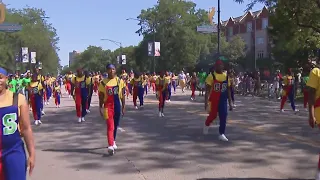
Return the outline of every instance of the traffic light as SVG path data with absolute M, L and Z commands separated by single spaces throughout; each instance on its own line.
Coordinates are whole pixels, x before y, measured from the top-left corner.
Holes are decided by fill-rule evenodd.
M 210 24 L 214 25 L 212 24 L 215 24 L 213 22 L 213 18 L 215 14 L 215 7 L 212 7 L 211 10 L 209 10 L 208 16 Z

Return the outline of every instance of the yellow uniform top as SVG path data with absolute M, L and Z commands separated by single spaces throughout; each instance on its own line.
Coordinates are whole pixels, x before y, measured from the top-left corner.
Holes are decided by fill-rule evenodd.
M 77 77 L 77 76 L 71 79 L 71 82 L 74 84 L 76 84 L 76 82 L 81 82 L 85 80 L 85 76 L 84 75 L 81 77 Z M 86 80 L 86 85 L 90 85 L 91 83 L 91 77 L 87 77 Z
M 217 74 L 219 73 L 214 72 L 215 79 L 220 82 L 226 81 L 227 79 L 227 73 Z M 212 74 L 210 73 L 207 77 L 205 81 L 206 84 L 211 86 L 212 88 L 214 80 Z M 230 82 L 228 79 L 228 86 L 230 86 Z
M 108 87 L 112 87 L 119 86 L 119 90 L 118 92 L 120 100 L 122 97 L 123 99 L 124 87 L 125 89 L 125 84 L 123 80 L 117 77 L 112 79 L 106 78 L 105 78 L 100 82 L 104 82 L 102 83 L 100 83 L 98 89 L 100 95 L 101 92 L 104 96 L 104 101 L 106 101 L 108 95 L 106 91 L 106 86 Z
M 162 85 L 162 91 L 166 89 L 169 83 L 168 79 L 166 77 L 164 78 L 158 77 L 156 80 L 155 84 L 157 85 L 155 86 L 160 86 L 161 87 Z
M 316 90 L 315 95 L 315 96 L 316 101 L 319 97 L 320 99 L 320 70 L 319 68 L 316 68 L 312 69 L 312 70 L 309 75 L 309 79 L 306 85 L 309 87 L 310 87 Z M 318 108 L 315 108 L 315 117 L 318 125 L 319 123 L 320 125 L 320 107 L 316 107 Z
M 294 80 L 292 76 L 284 76 L 283 78 L 283 82 L 285 86 L 292 85 L 294 84 L 293 80 Z

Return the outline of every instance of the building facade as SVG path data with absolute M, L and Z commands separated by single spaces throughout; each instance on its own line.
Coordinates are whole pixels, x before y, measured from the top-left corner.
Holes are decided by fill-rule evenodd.
M 253 53 L 255 60 L 257 59 L 270 58 L 270 43 L 268 34 L 269 16 L 269 10 L 265 7 L 258 11 L 253 12 L 249 11 L 243 15 L 235 18 L 231 17 L 226 21 L 222 21 L 221 24 L 223 28 L 223 32 L 224 32 L 228 42 L 229 41 L 236 35 L 242 37 L 246 44 L 246 49 L 247 53 Z
M 71 64 L 75 62 L 76 58 L 76 56 L 80 54 L 82 52 L 79 52 L 74 50 L 71 52 L 69 52 L 69 66 L 70 68 Z

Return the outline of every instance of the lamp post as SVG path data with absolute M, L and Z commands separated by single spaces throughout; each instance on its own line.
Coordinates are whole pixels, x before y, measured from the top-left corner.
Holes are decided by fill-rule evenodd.
M 102 41 L 108 41 L 113 43 L 119 47 L 120 48 L 120 52 L 119 59 L 120 57 L 119 62 L 121 65 L 122 63 L 122 43 L 120 42 L 109 39 L 99 39 Z
M 153 72 L 155 72 L 155 42 L 156 38 L 155 33 L 155 22 L 153 22 L 152 25 L 153 40 L 153 52 L 154 50 L 153 55 Z M 139 19 L 133 18 L 128 18 L 125 20 L 132 20 L 139 21 L 141 24 L 141 22 L 145 22 L 146 23 L 147 21 Z

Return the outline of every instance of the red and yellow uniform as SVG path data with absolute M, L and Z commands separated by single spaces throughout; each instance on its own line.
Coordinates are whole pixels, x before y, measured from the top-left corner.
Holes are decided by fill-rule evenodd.
M 139 98 L 140 104 L 140 106 L 143 106 L 144 87 L 143 85 L 144 85 L 143 77 L 141 76 L 137 78 L 133 78 L 130 83 L 131 87 L 132 87 L 133 99 L 133 103 L 136 108 L 137 104 L 137 102 L 136 104 L 137 98 Z
M 78 118 L 84 118 L 86 114 L 87 103 L 88 91 L 88 87 L 90 86 L 91 82 L 91 78 L 87 77 L 84 75 L 81 77 L 77 77 L 77 76 L 72 79 L 72 83 L 74 86 L 74 94 L 76 109 L 76 113 Z
M 280 110 L 283 110 L 285 103 L 287 100 L 287 98 L 289 98 L 291 105 L 291 106 L 294 111 L 296 110 L 295 106 L 294 97 L 294 80 L 293 76 L 289 75 L 283 77 L 284 88 L 283 89 L 281 102 L 280 106 Z
M 210 74 L 209 74 L 205 81 L 207 85 L 211 86 L 211 90 L 209 94 L 208 100 L 209 110 L 209 114 L 206 120 L 205 124 L 208 128 L 214 119 L 215 120 L 219 114 L 220 124 L 219 131 L 220 135 L 224 134 L 225 132 L 227 118 L 228 112 L 228 90 L 230 86 L 228 82 L 228 78 L 226 73 L 222 73 L 220 74 L 215 72 Z
M 163 110 L 167 94 L 167 89 L 169 82 L 167 78 L 165 77 L 157 77 L 155 85 L 156 83 L 157 94 L 159 101 L 159 111 Z
M 121 111 L 121 99 L 123 98 L 125 90 L 125 84 L 123 80 L 117 77 L 116 77 L 112 79 L 106 78 L 102 80 L 98 88 L 99 94 L 103 94 L 104 98 L 104 118 L 106 119 L 107 129 L 107 134 L 108 142 L 109 146 L 113 146 L 116 138 L 116 134 L 120 119 Z

